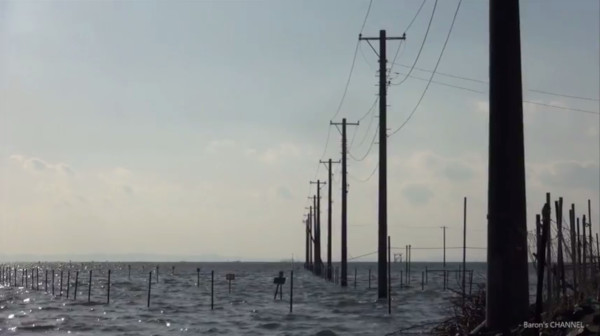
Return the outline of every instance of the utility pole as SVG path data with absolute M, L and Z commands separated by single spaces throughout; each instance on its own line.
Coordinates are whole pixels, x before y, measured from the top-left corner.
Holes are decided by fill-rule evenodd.
M 309 206 L 309 212 L 307 220 L 307 228 L 309 236 L 308 253 L 308 269 L 312 271 L 313 267 L 312 261 L 313 259 L 313 251 L 312 246 L 313 248 L 312 241 L 314 240 L 312 230 L 312 216 L 313 218 L 312 211 L 312 206 Z
M 359 122 L 353 123 L 348 123 L 344 117 L 341 124 L 342 126 L 342 174 L 342 184 L 341 225 L 341 280 L 340 278 L 341 287 L 347 287 L 347 191 L 347 134 L 346 129 L 348 125 L 353 126 L 358 126 Z M 340 125 L 340 123 L 334 123 L 330 121 L 330 125 Z
M 319 266 L 319 261 L 318 257 L 319 251 L 319 246 L 317 245 L 318 225 L 317 216 L 317 212 L 318 212 L 316 195 L 313 195 L 313 227 L 312 225 L 313 231 L 313 242 L 314 246 L 313 265 L 314 263 L 313 269 L 313 273 L 317 274 L 316 273 Z
M 305 226 L 306 235 L 305 248 L 305 260 L 304 269 L 308 269 L 310 255 L 309 257 L 310 236 L 308 217 L 305 213 L 304 215 L 305 219 L 302 221 Z
M 386 40 L 405 40 L 405 35 L 398 37 L 386 37 L 386 30 L 380 30 L 379 37 L 363 37 L 359 33 L 359 40 L 365 40 L 369 43 L 370 40 L 379 40 L 379 46 L 379 126 L 379 193 L 378 216 L 378 298 L 386 298 L 388 289 L 387 278 L 387 264 L 386 260 L 387 244 L 387 238 L 388 234 L 387 229 L 387 123 L 386 111 L 387 105 L 387 77 Z
M 325 163 L 328 167 L 328 219 L 327 228 L 328 232 L 327 245 L 327 279 L 332 282 L 332 231 L 331 233 L 332 225 L 332 163 L 339 163 L 342 161 L 334 161 L 333 162 L 331 158 L 327 161 L 320 161 L 320 163 Z
M 489 330 L 507 332 L 514 326 L 527 320 L 529 311 L 528 258 L 525 175 L 525 168 L 521 58 L 519 0 L 490 0 L 489 5 L 489 67 L 490 71 L 489 98 L 489 142 L 488 183 L 488 231 L 486 325 Z
M 319 180 L 315 181 L 317 182 L 310 181 L 310 184 L 317 184 L 316 207 L 316 235 L 315 233 L 316 255 L 317 255 L 316 260 L 318 260 L 315 273 L 319 276 L 322 274 L 321 246 L 320 213 L 321 213 L 320 202 L 321 199 L 320 194 L 321 185 L 326 183 Z
M 446 229 L 447 227 L 445 226 L 440 227 L 443 229 L 443 267 L 445 270 L 446 266 Z

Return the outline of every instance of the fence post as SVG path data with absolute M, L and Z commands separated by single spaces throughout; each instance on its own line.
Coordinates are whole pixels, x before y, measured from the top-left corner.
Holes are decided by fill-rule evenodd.
M 90 268 L 89 272 L 89 276 L 88 289 L 88 303 L 92 302 L 91 301 L 91 296 L 92 278 L 92 271 Z
M 111 303 L 110 302 L 110 295 L 111 277 L 111 271 L 109 268 L 108 273 L 107 291 L 107 304 Z
M 214 308 L 214 270 L 212 270 L 211 273 L 211 310 L 215 309 Z
M 152 272 L 152 271 L 149 272 L 148 287 L 147 303 L 147 307 L 150 307 L 151 288 Z
M 66 296 L 67 300 L 69 298 L 70 284 L 70 269 L 67 274 L 67 291 Z
M 290 276 L 290 313 L 292 313 L 293 301 L 293 271 L 292 269 Z
M 200 268 L 197 268 L 197 287 L 199 287 L 200 279 Z
M 75 279 L 75 287 L 74 296 L 74 300 L 75 302 L 77 297 L 78 281 L 78 275 L 79 271 L 77 269 Z

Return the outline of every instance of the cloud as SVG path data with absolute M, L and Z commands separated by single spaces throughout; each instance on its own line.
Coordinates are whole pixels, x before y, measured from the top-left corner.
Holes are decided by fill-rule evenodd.
M 466 181 L 471 180 L 474 176 L 474 172 L 472 168 L 461 162 L 451 162 L 446 165 L 444 169 L 444 173 L 447 178 L 451 180 L 458 181 Z
M 230 149 L 235 147 L 237 145 L 236 141 L 229 139 L 223 139 L 219 140 L 211 140 L 205 148 L 205 151 L 212 154 L 220 152 L 224 150 Z
M 596 163 L 587 163 L 571 161 L 563 161 L 554 163 L 541 169 L 539 173 L 539 178 L 542 183 L 557 187 L 568 187 L 573 188 L 588 189 L 596 191 L 600 188 L 600 166 Z
M 277 189 L 277 194 L 280 199 L 286 200 L 290 200 L 294 199 L 293 195 L 290 189 L 284 186 L 279 186 Z
M 133 194 L 133 188 L 131 186 L 127 185 L 123 185 L 122 188 L 123 191 L 128 194 L 131 195 Z
M 410 184 L 403 187 L 402 192 L 403 196 L 413 205 L 423 205 L 427 204 L 434 195 L 433 191 L 427 186 L 422 184 Z
M 281 163 L 287 160 L 292 159 L 302 158 L 306 156 L 310 155 L 310 152 L 298 145 L 290 143 L 281 143 L 275 147 L 269 148 L 261 153 L 259 156 L 259 160 L 267 164 L 276 164 Z
M 15 154 L 10 156 L 9 160 L 20 164 L 22 168 L 29 172 L 36 173 L 41 173 L 46 172 L 58 174 L 73 177 L 71 176 L 75 176 L 75 171 L 71 167 L 64 163 L 59 163 L 53 164 L 39 158 L 33 157 L 29 157 L 22 155 Z

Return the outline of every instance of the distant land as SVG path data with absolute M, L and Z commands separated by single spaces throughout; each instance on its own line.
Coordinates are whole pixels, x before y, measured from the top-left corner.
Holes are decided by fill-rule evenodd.
M 28 254 L 0 254 L 0 262 L 37 262 L 70 261 L 79 262 L 90 261 L 101 262 L 105 261 L 116 262 L 233 262 L 237 261 L 250 262 L 276 262 L 280 260 L 275 258 L 271 260 L 261 259 L 243 258 L 238 256 L 234 257 L 230 257 L 213 254 L 199 255 L 200 256 L 180 255 L 148 254 L 99 254 L 54 254 L 50 255 Z

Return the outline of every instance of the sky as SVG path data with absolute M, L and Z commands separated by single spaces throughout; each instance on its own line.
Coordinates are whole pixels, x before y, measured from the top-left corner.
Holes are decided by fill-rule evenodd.
M 377 172 L 378 150 L 374 138 L 379 110 L 370 109 L 378 95 L 377 57 L 367 42 L 358 42 L 358 35 L 377 36 L 382 28 L 391 36 L 406 34 L 406 41 L 387 41 L 391 84 L 388 93 L 388 135 L 394 131 L 415 111 L 404 127 L 388 139 L 388 228 L 395 253 L 411 243 L 413 261 L 442 260 L 442 226 L 447 226 L 447 247 L 462 247 L 463 198 L 468 197 L 467 261 L 486 260 L 488 108 L 488 0 L 463 0 L 446 47 L 441 53 L 458 1 L 426 1 L 419 12 L 422 0 L 278 1 L 0 1 L 0 258 L 31 254 L 42 259 L 54 256 L 103 255 L 219 256 L 232 260 L 304 260 L 305 229 L 303 217 L 317 188 L 308 181 L 327 180 L 327 170 L 318 160 L 341 159 L 341 134 L 329 122 L 361 122 L 348 128 L 348 239 L 349 259 L 377 251 Z M 564 197 L 565 206 L 575 203 L 578 216 L 587 213 L 587 199 L 591 200 L 593 233 L 600 229 L 599 46 L 599 0 L 525 0 L 520 2 L 525 138 L 528 230 L 534 230 L 535 217 L 545 201 L 545 192 Z M 340 259 L 340 166 L 333 165 L 333 260 Z M 327 187 L 322 187 L 322 248 L 325 252 Z M 441 54 L 437 74 L 418 105 L 432 71 Z M 461 250 L 448 249 L 447 260 L 461 260 Z M 353 260 L 374 261 L 375 254 Z M 409 78 L 403 79 L 415 62 Z

